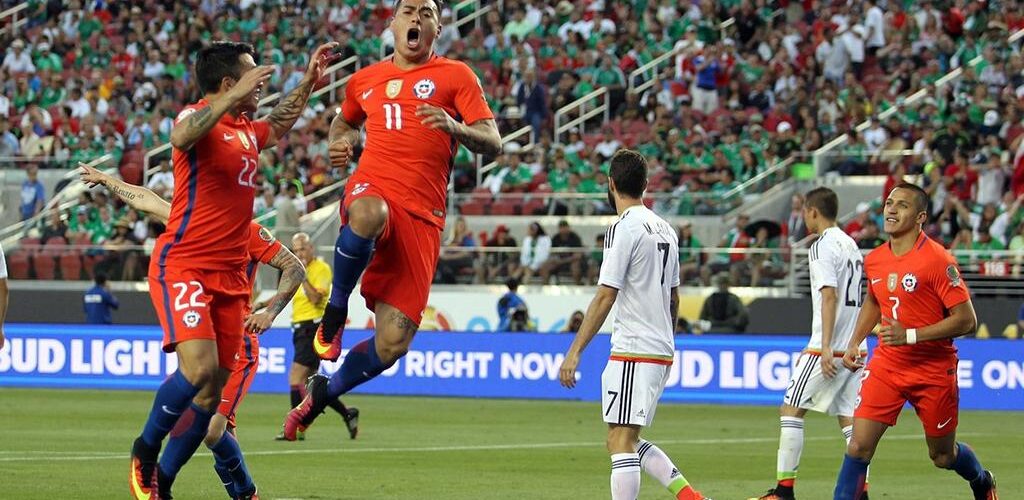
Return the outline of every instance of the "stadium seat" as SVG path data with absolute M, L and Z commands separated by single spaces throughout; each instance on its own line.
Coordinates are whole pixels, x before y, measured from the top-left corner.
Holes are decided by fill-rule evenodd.
M 492 215 L 519 215 L 520 205 L 519 200 L 499 199 L 491 206 L 490 213 Z
M 27 251 L 21 250 L 16 250 L 7 256 L 7 265 L 10 278 L 15 279 L 29 279 L 31 266 L 30 255 Z
M 460 214 L 468 216 L 477 216 L 485 214 L 485 203 L 481 201 L 473 200 L 460 204 Z
M 35 255 L 32 261 L 35 272 L 35 277 L 39 279 L 54 280 L 56 273 L 56 262 L 53 256 L 46 252 L 40 252 L 39 254 Z
M 69 250 L 60 256 L 59 261 L 60 261 L 61 277 L 64 280 L 81 280 L 83 266 L 81 253 L 76 250 Z

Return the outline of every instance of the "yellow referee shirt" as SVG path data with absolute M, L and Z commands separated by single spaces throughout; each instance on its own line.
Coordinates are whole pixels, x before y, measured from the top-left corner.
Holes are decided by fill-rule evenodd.
M 306 296 L 304 287 L 300 286 L 294 297 L 292 305 L 292 323 L 318 320 L 322 317 L 329 298 L 332 282 L 332 271 L 329 265 L 317 257 L 306 266 L 307 281 L 323 294 L 322 300 L 318 303 L 312 303 Z

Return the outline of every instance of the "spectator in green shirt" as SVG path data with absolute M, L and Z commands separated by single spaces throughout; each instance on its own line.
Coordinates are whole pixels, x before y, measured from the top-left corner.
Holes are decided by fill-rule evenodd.
M 702 246 L 700 242 L 692 233 L 692 223 L 688 220 L 684 220 L 680 225 L 678 229 L 678 241 L 680 268 L 680 280 L 681 284 L 689 283 L 691 280 L 698 281 L 700 277 L 700 269 L 702 257 Z
M 554 167 L 548 172 L 548 183 L 553 192 L 559 193 L 568 191 L 569 187 L 569 178 L 570 174 L 568 162 L 564 158 L 560 158 L 555 161 Z
M 525 9 L 518 9 L 514 12 L 512 20 L 507 22 L 503 31 L 504 37 L 511 39 L 513 36 L 519 40 L 525 40 L 526 36 L 532 32 L 535 28 L 526 17 Z
M 35 60 L 35 65 L 38 72 L 48 71 L 58 73 L 63 70 L 63 66 L 61 58 L 56 54 L 50 52 L 50 45 L 46 42 L 42 42 L 38 44 L 38 50 L 39 52 Z

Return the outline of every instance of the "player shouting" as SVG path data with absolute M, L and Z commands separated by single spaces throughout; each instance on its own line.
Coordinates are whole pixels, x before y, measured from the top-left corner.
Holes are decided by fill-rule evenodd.
M 347 167 L 362 126 L 366 129 L 366 142 L 356 171 L 348 181 L 342 209 L 342 228 L 335 247 L 332 291 L 321 324 L 313 341 L 316 352 L 322 359 L 335 360 L 339 357 L 350 294 L 365 268 L 361 290 L 368 308 L 375 313 L 376 334 L 350 348 L 340 369 L 328 379 L 317 374 L 310 378 L 305 399 L 284 420 L 284 438 L 293 440 L 323 409 L 326 402 L 379 375 L 406 353 L 421 320 L 436 267 L 444 223 L 446 194 L 453 158 L 459 143 L 478 153 L 494 154 L 500 151 L 502 141 L 478 79 L 466 64 L 434 55 L 433 46 L 441 31 L 439 0 L 399 0 L 390 27 L 395 39 L 394 56 L 356 72 L 349 81 L 340 114 L 333 121 L 330 134 L 331 163 L 337 168 Z
M 863 365 L 860 359 L 860 344 L 881 320 L 879 344 L 865 369 L 854 421 L 853 435 L 841 468 L 834 493 L 835 500 L 855 500 L 863 493 L 868 465 L 884 432 L 896 423 L 904 404 L 910 402 L 923 425 L 930 457 L 937 467 L 954 470 L 969 483 L 976 500 L 994 500 L 998 498 L 993 474 L 983 468 L 971 448 L 955 440 L 958 417 L 957 353 L 952 338 L 974 332 L 977 321 L 970 294 L 961 277 L 953 256 L 944 248 L 923 233 L 922 226 L 927 220 L 928 194 L 915 184 L 903 183 L 896 186 L 885 202 L 884 231 L 890 235 L 890 241 L 872 251 L 865 259 L 865 272 L 869 282 L 869 288 L 843 361 L 849 370 L 859 370 Z
M 658 481 L 679 500 L 695 500 L 705 498 L 692 488 L 667 455 L 655 445 L 639 438 L 641 429 L 652 424 L 657 404 L 668 377 L 674 354 L 673 334 L 678 305 L 679 266 L 677 234 L 673 227 L 643 205 L 642 198 L 647 185 L 647 162 L 638 152 L 620 149 L 611 159 L 609 186 L 609 196 L 620 217 L 606 232 L 603 262 L 601 266 L 598 290 L 586 313 L 582 324 L 560 368 L 560 381 L 563 386 L 573 388 L 581 354 L 605 321 L 610 311 L 615 310 L 611 341 L 612 353 L 602 376 L 602 410 L 608 429 L 607 447 L 611 457 L 611 496 L 613 500 L 635 500 L 639 494 L 642 469 Z
M 157 461 L 163 439 L 175 428 L 175 439 L 169 442 L 160 461 L 160 474 L 172 481 L 208 433 L 209 423 L 220 403 L 223 386 L 235 364 L 235 356 L 243 343 L 243 316 L 250 297 L 245 272 L 259 150 L 275 142 L 291 128 L 304 109 L 313 88 L 327 66 L 334 43 L 320 45 L 313 55 L 302 82 L 263 120 L 251 120 L 264 85 L 275 68 L 255 65 L 254 50 L 249 44 L 216 41 L 198 52 L 194 75 L 204 98 L 180 112 L 171 131 L 175 186 L 167 230 L 157 240 L 149 270 L 150 295 L 164 331 L 164 351 L 177 353 L 180 368 L 159 387 L 143 431 L 133 444 L 129 487 L 133 499 L 159 500 Z
M 777 457 L 777 485 L 757 500 L 791 500 L 795 498 L 794 487 L 804 443 L 804 417 L 809 409 L 837 417 L 840 428 L 847 442 L 852 434 L 854 405 L 860 385 L 860 373 L 842 370 L 840 360 L 852 338 L 862 295 L 863 258 L 854 240 L 837 227 L 838 199 L 834 191 L 824 186 L 807 192 L 802 215 L 808 230 L 819 235 L 809 250 L 809 265 L 812 295 L 812 325 L 810 341 L 798 360 L 780 409 L 780 439 Z M 858 347 L 861 353 L 866 353 L 866 342 L 862 341 Z M 866 492 L 859 500 L 867 500 Z

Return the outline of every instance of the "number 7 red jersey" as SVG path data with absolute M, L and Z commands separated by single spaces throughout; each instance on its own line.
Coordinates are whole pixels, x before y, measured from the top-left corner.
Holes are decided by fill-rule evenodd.
M 400 69 L 389 59 L 356 71 L 347 86 L 341 114 L 347 123 L 355 125 L 365 122 L 366 140 L 357 170 L 348 182 L 347 189 L 350 193 L 364 184 L 378 188 L 391 204 L 399 206 L 441 228 L 444 224 L 446 194 L 451 168 L 459 144 L 449 134 L 425 126 L 415 112 L 420 105 L 430 105 L 444 109 L 454 119 L 470 125 L 481 120 L 493 118 L 478 78 L 465 63 L 433 55 L 426 64 L 407 70 Z
M 970 293 L 960 274 L 954 258 L 945 248 L 922 233 L 909 252 L 901 256 L 894 255 L 888 242 L 868 254 L 865 259 L 865 273 L 868 279 L 869 291 L 874 297 L 880 308 L 883 323 L 889 318 L 899 321 L 906 329 L 923 327 L 937 323 L 949 315 L 949 309 L 970 300 Z M 938 360 L 948 360 L 957 353 L 951 338 L 901 346 L 888 346 L 880 343 L 874 354 L 894 361 L 909 368 L 923 362 Z
M 243 114 L 237 118 L 225 113 L 213 128 L 187 152 L 174 148 L 172 153 L 173 173 L 175 182 L 170 214 L 165 232 L 157 239 L 152 262 L 161 267 L 212 270 L 239 270 L 248 262 L 247 252 L 255 189 L 255 178 L 258 171 L 258 153 L 270 139 L 270 125 L 264 121 L 252 121 Z M 209 105 L 204 99 L 183 109 L 177 117 L 176 122 Z

